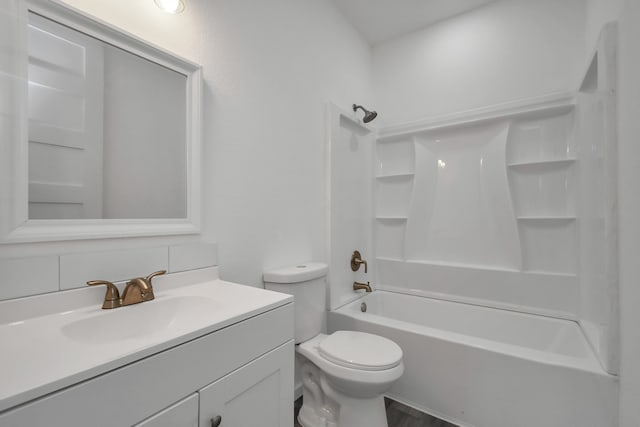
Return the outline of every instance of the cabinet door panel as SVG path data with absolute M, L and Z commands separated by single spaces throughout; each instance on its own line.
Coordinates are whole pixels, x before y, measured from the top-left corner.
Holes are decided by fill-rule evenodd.
M 193 394 L 168 408 L 140 423 L 135 425 L 135 427 L 198 427 L 198 393 Z
M 221 417 L 220 427 L 291 427 L 293 423 L 293 381 L 294 343 L 291 341 L 283 345 L 213 383 L 200 391 L 200 427 L 211 427 L 211 420 L 217 416 Z

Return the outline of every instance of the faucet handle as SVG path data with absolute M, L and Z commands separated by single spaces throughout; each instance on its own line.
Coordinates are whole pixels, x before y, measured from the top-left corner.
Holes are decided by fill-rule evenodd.
M 165 270 L 159 270 L 161 271 L 157 271 L 148 275 L 145 279 L 148 283 L 150 287 L 151 285 L 151 280 L 155 277 L 157 276 L 166 274 L 167 271 Z
M 111 282 L 103 280 L 95 280 L 86 282 L 88 286 L 105 285 L 107 287 L 103 304 L 102 309 L 109 309 L 116 308 L 121 306 L 121 301 L 119 291 L 117 287 Z
M 367 265 L 367 261 L 362 259 L 360 252 L 357 250 L 355 250 L 352 255 L 350 264 L 351 266 L 352 271 L 356 271 L 359 270 L 361 264 L 364 264 L 365 268 L 365 273 L 367 273 L 368 266 Z

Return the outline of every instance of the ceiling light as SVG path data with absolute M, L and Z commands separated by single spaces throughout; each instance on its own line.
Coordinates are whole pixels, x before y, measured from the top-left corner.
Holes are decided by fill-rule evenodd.
M 166 12 L 174 14 L 180 13 L 184 10 L 185 6 L 183 0 L 154 0 L 157 6 Z

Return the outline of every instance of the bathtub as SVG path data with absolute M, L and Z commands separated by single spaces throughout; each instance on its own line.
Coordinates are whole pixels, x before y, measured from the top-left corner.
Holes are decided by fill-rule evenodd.
M 463 427 L 617 427 L 617 377 L 605 374 L 576 322 L 384 291 L 377 291 L 328 314 L 328 330 L 355 330 L 373 333 L 390 338 L 400 345 L 404 352 L 405 374 L 389 391 L 388 396 L 405 404 Z M 367 311 L 361 312 L 361 303 L 366 303 Z

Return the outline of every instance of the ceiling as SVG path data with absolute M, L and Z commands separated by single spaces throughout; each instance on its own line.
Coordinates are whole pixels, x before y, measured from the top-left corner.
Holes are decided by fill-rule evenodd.
M 363 36 L 372 46 L 401 35 L 412 32 L 453 16 L 476 8 L 497 0 L 332 0 L 347 19 Z

